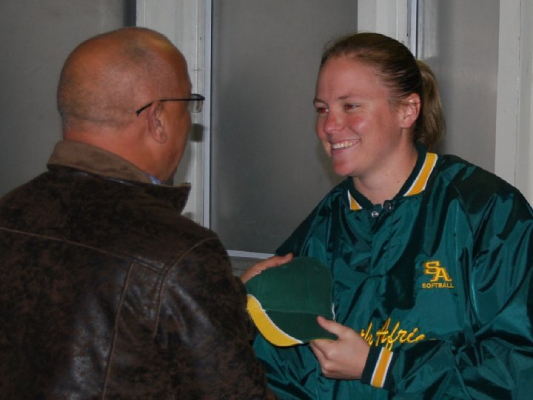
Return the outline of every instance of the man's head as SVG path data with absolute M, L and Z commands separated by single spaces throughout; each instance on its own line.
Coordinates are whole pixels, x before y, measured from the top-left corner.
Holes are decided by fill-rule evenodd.
M 62 119 L 64 139 L 88 143 L 119 155 L 146 172 L 162 180 L 168 180 L 175 171 L 184 150 L 191 121 L 186 101 L 160 102 L 166 98 L 190 98 L 191 86 L 184 57 L 166 37 L 154 31 L 143 28 L 124 28 L 119 30 L 96 36 L 80 44 L 68 57 L 62 71 L 58 91 L 58 108 Z M 147 104 L 151 104 L 139 113 L 135 112 Z

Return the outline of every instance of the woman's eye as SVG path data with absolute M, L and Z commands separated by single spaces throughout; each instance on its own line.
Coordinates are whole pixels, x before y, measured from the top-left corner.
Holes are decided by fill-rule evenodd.
M 349 111 L 357 108 L 359 106 L 356 104 L 344 104 L 344 110 Z
M 315 110 L 318 115 L 326 114 L 328 111 L 329 110 L 325 107 L 315 107 Z

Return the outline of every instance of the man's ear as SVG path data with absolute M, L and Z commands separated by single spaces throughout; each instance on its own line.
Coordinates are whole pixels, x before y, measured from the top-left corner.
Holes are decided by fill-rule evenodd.
M 421 105 L 421 101 L 419 95 L 415 93 L 409 94 L 409 96 L 402 100 L 399 106 L 400 107 L 399 114 L 401 120 L 400 123 L 403 128 L 411 128 L 415 123 L 420 113 Z
M 162 102 L 158 102 L 155 106 L 149 108 L 147 113 L 149 133 L 154 140 L 158 143 L 163 144 L 168 140 L 168 136 L 166 130 L 166 122 L 164 118 L 163 107 Z

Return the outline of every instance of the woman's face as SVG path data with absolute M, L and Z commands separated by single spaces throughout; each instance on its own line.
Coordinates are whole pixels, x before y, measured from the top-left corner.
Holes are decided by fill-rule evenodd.
M 352 177 L 356 179 L 383 179 L 385 174 L 391 173 L 413 148 L 410 129 L 414 121 L 406 124 L 405 117 L 406 107 L 392 107 L 389 98 L 390 91 L 380 80 L 372 67 L 348 57 L 342 56 L 329 59 L 319 72 L 314 103 L 317 112 L 316 131 L 327 153 L 331 158 L 334 171 L 339 175 Z

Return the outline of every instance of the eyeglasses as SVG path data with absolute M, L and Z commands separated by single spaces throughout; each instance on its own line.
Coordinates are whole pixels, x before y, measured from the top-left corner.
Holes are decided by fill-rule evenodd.
M 149 107 L 156 101 L 164 102 L 173 101 L 188 101 L 188 108 L 191 113 L 198 113 L 202 111 L 203 106 L 203 102 L 205 99 L 205 97 L 199 94 L 191 94 L 191 98 L 166 98 L 155 100 L 144 106 L 135 111 L 136 115 L 139 116 L 141 112 Z

